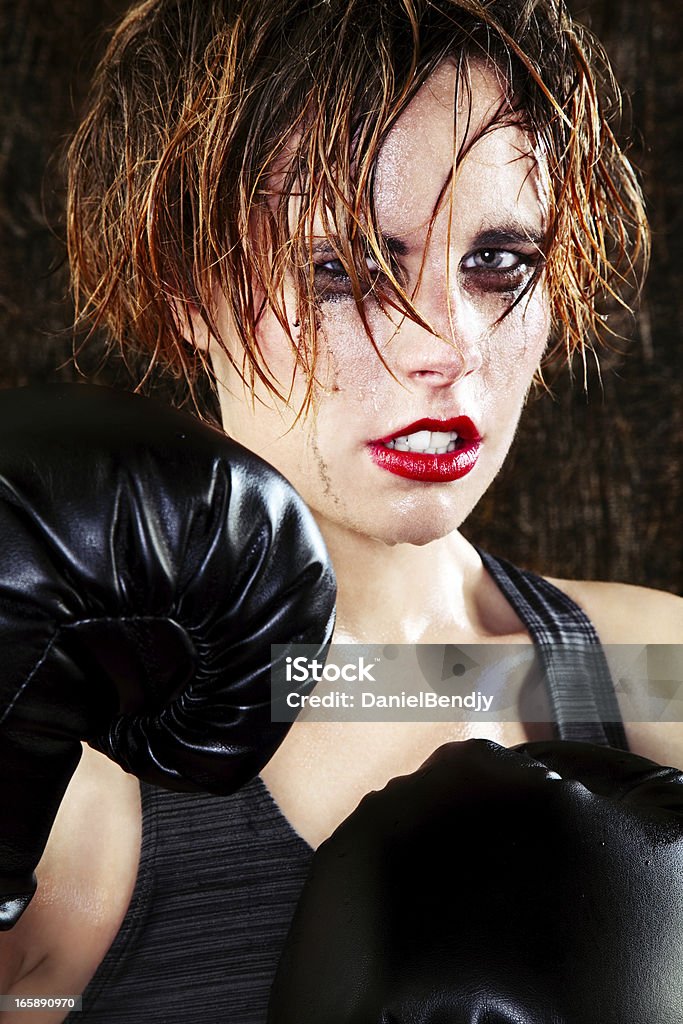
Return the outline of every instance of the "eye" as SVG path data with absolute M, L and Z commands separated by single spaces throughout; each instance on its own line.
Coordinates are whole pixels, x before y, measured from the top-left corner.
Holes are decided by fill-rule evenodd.
M 344 266 L 340 260 L 330 260 L 325 262 L 315 264 L 315 273 L 317 274 L 321 272 L 337 276 L 348 276 Z
M 507 271 L 516 269 L 522 265 L 528 265 L 529 259 L 521 254 L 513 251 L 497 249 L 483 249 L 475 252 L 466 257 L 461 264 L 464 269 L 502 270 Z
M 353 295 L 353 290 L 347 269 L 344 263 L 338 259 L 329 259 L 314 265 L 314 271 L 315 289 L 320 299 L 324 300 Z M 368 256 L 365 261 L 368 272 L 373 279 L 379 278 L 380 270 L 376 261 Z
M 528 251 L 488 247 L 475 250 L 463 258 L 460 265 L 460 274 L 464 285 L 470 292 L 491 293 L 516 293 L 528 283 L 542 260 L 542 254 L 536 249 Z
M 322 272 L 338 278 L 348 278 L 347 270 L 341 260 L 335 259 L 319 263 L 315 265 L 315 273 Z M 365 261 L 367 269 L 370 273 L 375 275 L 379 273 L 379 267 L 375 260 L 368 256 Z

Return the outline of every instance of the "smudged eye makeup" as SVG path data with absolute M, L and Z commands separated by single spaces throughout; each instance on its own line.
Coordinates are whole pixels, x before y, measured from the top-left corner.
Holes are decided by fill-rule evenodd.
M 539 247 L 524 251 L 498 248 L 487 248 L 475 250 L 461 260 L 459 268 L 459 275 L 464 287 L 471 293 L 503 293 L 508 294 L 516 292 L 526 285 L 542 265 L 543 257 Z
M 353 298 L 353 288 L 346 264 L 338 256 L 339 246 L 335 239 L 316 242 L 312 248 L 312 261 L 315 293 L 319 301 L 336 300 L 348 297 Z M 391 282 L 372 254 L 368 252 L 365 261 L 364 281 L 371 283 L 365 298 L 370 298 L 375 289 L 379 292 L 389 292 L 393 289 Z M 402 282 L 406 279 L 400 258 L 407 253 L 407 246 L 399 239 L 387 235 L 382 241 L 386 247 L 388 263 L 396 280 Z
M 523 249 L 512 249 L 489 247 L 475 249 L 461 259 L 457 272 L 463 286 L 469 293 L 510 294 L 518 291 L 525 286 L 542 265 L 543 257 L 539 244 L 528 245 Z M 314 262 L 314 281 L 316 294 L 321 301 L 354 296 L 351 281 L 344 262 L 336 257 Z M 366 260 L 366 268 L 374 285 L 390 288 L 390 283 L 380 269 L 375 259 L 369 256 Z M 395 263 L 393 269 L 399 282 L 408 278 L 400 264 Z
M 322 300 L 336 298 L 353 295 L 352 285 L 347 269 L 342 261 L 336 258 L 314 263 L 314 283 L 316 295 Z M 369 257 L 365 261 L 367 271 L 374 282 L 378 281 L 382 276 L 379 266 L 373 258 Z

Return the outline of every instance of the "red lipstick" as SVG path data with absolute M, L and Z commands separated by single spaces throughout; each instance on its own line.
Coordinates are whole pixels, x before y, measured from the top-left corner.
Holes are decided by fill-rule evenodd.
M 383 438 L 370 442 L 368 447 L 372 458 L 377 466 L 403 478 L 426 482 L 449 482 L 459 479 L 471 471 L 476 464 L 481 446 L 481 438 L 472 420 L 464 415 L 447 420 L 421 419 Z M 457 437 L 448 445 L 454 449 L 440 453 L 413 451 L 402 451 L 391 446 L 397 439 L 422 431 L 442 433 L 456 433 Z

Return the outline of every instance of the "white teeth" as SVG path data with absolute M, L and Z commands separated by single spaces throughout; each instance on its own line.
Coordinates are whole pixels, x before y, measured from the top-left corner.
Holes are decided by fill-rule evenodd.
M 412 451 L 424 451 L 435 443 L 431 440 L 433 436 L 429 430 L 421 430 L 405 437 L 406 443 L 408 443 Z
M 450 442 L 450 441 L 455 439 L 453 435 L 454 432 L 431 432 L 431 446 L 446 447 Z M 457 437 L 456 433 L 455 437 Z
M 388 448 L 404 452 L 409 451 L 426 454 L 443 454 L 456 450 L 459 434 L 455 431 L 436 431 L 420 430 L 410 434 L 398 437 L 386 443 Z

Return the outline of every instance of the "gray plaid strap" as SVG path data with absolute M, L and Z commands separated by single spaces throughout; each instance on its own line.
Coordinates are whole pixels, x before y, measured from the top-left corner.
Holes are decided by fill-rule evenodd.
M 558 738 L 607 745 L 625 750 L 629 749 L 611 675 L 595 628 L 581 608 L 560 590 L 543 578 L 479 550 L 484 565 L 528 629 L 541 660 Z

